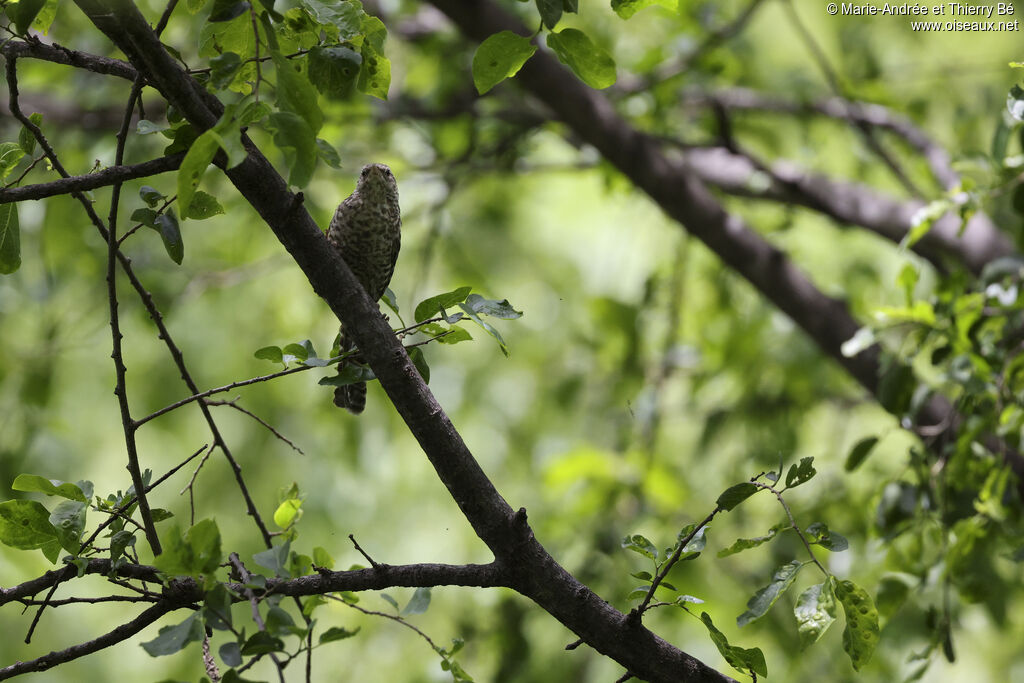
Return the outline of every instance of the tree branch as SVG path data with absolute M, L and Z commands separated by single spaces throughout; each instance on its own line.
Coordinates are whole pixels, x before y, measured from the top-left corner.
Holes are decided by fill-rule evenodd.
M 0 53 L 9 58 L 26 57 L 76 67 L 99 74 L 116 76 L 133 82 L 138 75 L 136 69 L 126 61 L 91 54 L 73 50 L 57 44 L 45 44 L 38 40 L 24 41 L 12 41 L 0 43 Z
M 115 165 L 96 172 L 83 175 L 66 177 L 54 181 L 17 187 L 8 187 L 0 188 L 0 204 L 30 200 L 36 200 L 58 195 L 87 191 L 127 181 L 156 175 L 178 169 L 184 156 L 184 152 L 132 165 Z
M 765 171 L 748 157 L 718 148 L 688 148 L 685 153 L 689 169 L 706 183 L 732 195 L 799 205 L 824 214 L 841 223 L 863 227 L 895 243 L 901 242 L 911 228 L 913 217 L 926 203 L 918 200 L 902 201 L 863 185 L 838 181 L 823 175 L 811 173 L 790 162 L 775 162 Z M 955 214 L 948 213 L 934 222 L 932 229 L 912 248 L 941 269 L 951 257 L 977 275 L 987 263 L 998 258 L 1017 255 L 1012 242 L 985 214 L 975 214 L 960 235 L 961 220 Z
M 36 659 L 25 662 L 19 662 L 0 669 L 0 680 L 4 680 L 26 673 L 43 671 L 93 653 L 129 639 L 168 613 L 184 606 L 166 602 L 162 602 L 148 608 L 132 620 L 118 626 L 109 632 L 95 639 L 62 650 L 54 651 Z
M 262 153 L 243 135 L 248 155 L 242 163 L 226 171 L 229 180 L 260 214 L 305 273 L 317 293 L 326 300 L 352 334 L 371 368 L 471 525 L 512 578 L 512 587 L 529 597 L 598 650 L 651 681 L 723 681 L 732 680 L 668 644 L 643 627 L 627 625 L 625 617 L 561 568 L 534 538 L 523 511 L 515 513 L 490 482 L 425 384 L 395 335 L 321 231 Z M 194 125 L 201 130 L 214 125 L 223 109 L 221 103 L 190 78 L 163 48 L 144 18 L 128 0 L 76 0 L 76 4 L 128 57 L 153 86 Z
M 795 102 L 745 88 L 736 87 L 715 90 L 695 89 L 683 90 L 681 98 L 684 104 L 695 104 L 699 106 L 715 105 L 732 110 L 764 111 L 790 115 L 816 114 L 856 124 L 867 125 L 889 131 L 902 139 L 925 158 L 933 174 L 943 188 L 947 190 L 959 184 L 959 177 L 952 167 L 948 153 L 910 120 L 886 107 L 877 104 L 854 102 L 838 96 L 815 100 Z

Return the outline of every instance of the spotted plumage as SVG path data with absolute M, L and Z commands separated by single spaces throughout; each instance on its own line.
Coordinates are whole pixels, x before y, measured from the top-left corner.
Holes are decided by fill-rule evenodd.
M 355 190 L 337 208 L 327 232 L 328 239 L 344 260 L 371 299 L 376 302 L 384 293 L 391 279 L 400 247 L 401 223 L 397 184 L 388 165 L 374 163 L 363 166 Z M 334 399 L 335 404 L 357 415 L 365 408 L 366 387 L 365 382 L 336 387 Z M 347 336 L 343 325 L 340 332 L 340 348 L 342 352 L 355 348 L 354 342 Z

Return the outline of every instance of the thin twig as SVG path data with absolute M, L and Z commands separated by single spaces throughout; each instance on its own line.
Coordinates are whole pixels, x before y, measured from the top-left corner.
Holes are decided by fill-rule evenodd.
M 251 576 L 240 559 L 237 553 L 233 552 L 229 554 L 229 560 L 237 572 L 244 586 L 242 590 L 244 595 L 249 601 L 251 606 L 252 616 L 260 631 L 266 631 L 266 626 L 259 611 L 259 601 L 252 590 L 248 585 L 250 582 Z M 270 658 L 274 663 L 281 683 L 285 683 L 283 668 L 278 658 L 274 653 L 270 653 Z
M 88 539 L 82 543 L 82 548 L 89 548 L 101 531 L 111 524 L 117 516 L 125 511 L 135 503 L 135 496 L 129 496 L 121 506 L 112 511 L 101 511 L 112 515 L 102 523 L 98 527 Z M 147 493 L 167 479 L 202 452 L 208 448 L 208 443 L 204 445 L 183 461 L 172 468 L 159 478 L 151 483 L 146 489 Z
M 237 397 L 230 401 L 206 401 L 207 405 L 214 406 L 222 405 L 231 407 L 247 415 L 252 418 L 267 429 L 277 438 L 285 443 L 300 454 L 305 455 L 301 448 L 279 432 L 271 425 L 250 411 L 238 405 L 237 402 L 241 397 Z
M 794 27 L 807 47 L 834 94 L 845 98 L 845 93 L 839 78 L 825 54 L 811 32 L 802 21 L 791 0 L 783 0 L 782 4 L 789 16 Z M 858 117 L 851 117 L 857 130 L 866 144 L 889 169 L 904 188 L 913 196 L 920 197 L 925 195 L 906 174 L 897 162 L 881 144 L 871 127 L 861 122 Z
M 25 662 L 19 662 L 0 669 L 0 680 L 5 680 L 24 673 L 44 671 L 112 646 L 132 637 L 168 613 L 180 607 L 164 601 L 148 608 L 135 618 L 118 626 L 109 632 L 95 639 L 58 651 L 53 651 L 41 657 Z
M 717 506 L 713 511 L 692 530 L 685 538 L 678 540 L 676 548 L 673 554 L 665 563 L 652 581 L 650 589 L 639 606 L 635 608 L 629 613 L 628 618 L 641 620 L 643 613 L 647 610 L 657 588 L 679 560 L 686 545 L 723 509 Z
M 353 534 L 349 534 L 348 537 L 351 541 L 356 549 L 370 564 L 374 569 L 379 569 L 381 565 L 380 565 L 369 556 L 361 547 L 355 539 Z
M 108 223 L 107 241 L 108 245 L 107 276 L 110 324 L 113 347 L 111 357 L 114 363 L 116 378 L 115 395 L 118 400 L 128 459 L 127 467 L 137 494 L 138 509 L 144 525 L 147 539 L 155 556 L 161 555 L 162 549 L 145 492 L 145 485 L 140 465 L 134 426 L 127 395 L 126 382 L 126 370 L 122 350 L 122 334 L 120 330 L 116 284 L 118 243 L 116 238 L 118 209 L 122 182 L 113 184 Z M 137 100 L 140 95 L 143 83 L 140 77 L 134 84 L 129 97 L 122 125 L 118 133 L 115 154 L 115 165 L 122 165 L 130 124 Z
M 246 386 L 313 369 L 317 366 L 309 366 L 303 365 L 270 374 L 239 381 L 205 391 L 196 393 L 158 410 L 135 421 L 135 425 L 140 426 L 151 420 L 197 400 L 216 394 L 230 391 L 236 388 Z

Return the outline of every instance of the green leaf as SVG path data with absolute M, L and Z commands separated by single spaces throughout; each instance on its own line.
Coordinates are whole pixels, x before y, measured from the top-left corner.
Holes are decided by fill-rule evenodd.
M 716 502 L 717 506 L 725 511 L 730 511 L 742 502 L 758 491 L 758 487 L 751 482 L 744 482 L 730 487 L 719 496 Z
M 17 34 L 23 35 L 28 31 L 31 26 L 33 21 L 46 4 L 46 0 L 19 0 L 19 2 L 12 7 L 11 14 L 13 21 L 14 19 Z
M 814 522 L 806 529 L 805 533 L 811 537 L 809 542 L 813 545 L 819 545 L 833 552 L 841 552 L 846 550 L 849 546 L 847 539 L 838 533 L 830 531 L 824 523 L 818 522 Z
M 38 501 L 19 500 L 0 502 L 0 543 L 17 549 L 32 550 L 55 544 L 57 540 L 57 532 L 49 520 L 50 512 Z
M 319 643 L 322 644 L 346 639 L 354 636 L 359 632 L 360 628 L 350 630 L 340 627 L 333 627 L 329 628 L 319 636 Z
M 281 348 L 276 346 L 267 346 L 261 348 L 254 352 L 254 357 L 259 359 L 268 360 L 275 363 L 283 363 L 283 353 Z
M 391 77 L 391 68 L 390 61 L 376 48 L 369 41 L 365 41 L 362 47 L 360 54 L 362 58 L 362 62 L 357 83 L 357 87 L 359 91 L 378 98 L 385 101 L 388 95 Z
M 250 6 L 249 2 L 241 0 L 214 0 L 213 7 L 208 18 L 208 22 L 227 22 L 239 16 L 248 10 Z
M 659 551 L 652 542 L 642 535 L 638 534 L 634 534 L 623 538 L 621 542 L 621 547 L 643 555 L 653 560 L 657 560 Z
M 69 500 L 65 500 L 58 504 L 49 517 L 50 522 L 56 530 L 57 538 L 61 546 L 70 553 L 77 554 L 81 548 L 81 537 L 85 527 L 86 514 L 88 509 L 87 503 Z
M 73 483 L 56 480 L 49 480 L 39 475 L 19 474 L 11 486 L 12 490 L 30 492 L 40 492 L 50 496 L 56 495 L 71 500 L 85 503 L 89 502 L 79 487 Z
M 229 641 L 220 646 L 218 652 L 224 664 L 230 667 L 239 667 L 243 662 L 240 645 L 235 641 Z
M 19 162 L 26 154 L 19 143 L 9 142 L 0 143 L 0 180 L 5 179 Z
M 717 555 L 720 558 L 729 556 L 745 550 L 757 547 L 775 538 L 779 530 L 789 526 L 783 522 L 771 527 L 765 536 L 746 539 L 742 538 L 738 539 L 728 547 L 718 552 Z
M 301 511 L 302 500 L 291 498 L 282 502 L 275 511 L 273 517 L 274 523 L 278 526 L 283 529 L 290 527 L 295 522 Z
M 464 286 L 448 292 L 431 297 L 422 301 L 415 307 L 414 314 L 415 322 L 420 323 L 440 313 L 441 311 L 459 303 L 465 301 L 471 290 L 470 286 Z
M 335 27 L 340 31 L 340 35 L 346 39 L 355 37 L 363 32 L 363 19 L 365 15 L 359 2 L 335 2 L 315 0 L 301 0 L 301 4 L 309 10 L 320 24 Z
M 785 486 L 788 488 L 793 488 L 809 481 L 817 473 L 813 466 L 813 457 L 808 456 L 801 459 L 799 463 L 792 465 L 787 472 Z
M 1011 88 L 1007 96 L 1007 101 L 1006 105 L 1009 113 L 1015 120 L 1024 122 L 1024 90 L 1020 86 L 1015 84 Z
M 565 29 L 556 33 L 549 33 L 546 40 L 548 47 L 552 49 L 561 62 L 565 64 L 585 83 L 594 89 L 604 89 L 614 84 L 616 80 L 616 69 L 614 60 L 606 51 L 594 44 L 586 34 L 576 29 Z
M 19 132 L 19 147 L 23 150 L 26 155 L 32 155 L 35 149 L 37 142 L 34 134 L 29 128 L 23 125 Z M 34 113 L 29 116 L 29 120 L 38 127 L 41 123 L 44 116 L 40 113 Z
M 20 227 L 17 207 L 16 203 L 0 204 L 0 274 L 11 274 L 18 270 L 21 264 L 20 243 Z
M 200 614 L 197 612 L 192 614 L 182 622 L 174 626 L 166 626 L 161 628 L 157 637 L 150 641 L 142 644 L 142 646 L 150 656 L 155 657 L 173 654 L 183 649 L 188 643 L 201 640 L 204 634 L 203 623 Z
M 136 133 L 140 135 L 146 135 L 166 131 L 164 130 L 169 130 L 169 126 L 161 125 L 145 119 L 141 119 L 137 122 L 136 129 Z
M 304 635 L 301 629 L 297 628 L 293 619 L 285 610 L 278 606 L 272 605 L 268 610 L 265 625 L 268 632 L 274 635 L 283 636 L 292 634 L 297 635 Z
M 418 587 L 412 597 L 401 613 L 402 616 L 412 615 L 425 613 L 429 607 L 431 599 L 431 587 Z
M 335 147 L 322 138 L 316 138 L 315 144 L 318 157 L 326 163 L 330 168 L 341 169 L 341 159 Z
M 360 72 L 363 59 L 361 54 L 347 47 L 341 45 L 329 47 L 313 47 L 308 54 L 309 79 L 323 95 L 333 99 L 345 99 L 353 94 Z
M 274 112 L 269 117 L 268 126 L 274 133 L 274 143 L 285 155 L 289 168 L 289 185 L 303 188 L 310 181 L 318 158 L 315 132 L 301 116 L 291 112 Z
M 388 594 L 386 593 L 380 593 L 380 597 L 393 606 L 396 611 L 399 609 L 397 601 Z
M 313 548 L 313 562 L 316 566 L 328 569 L 332 569 L 334 565 L 334 561 L 333 558 L 327 550 L 318 546 Z
M 32 23 L 30 28 L 45 35 L 47 34 L 56 15 L 58 0 L 47 0 L 42 8 L 37 14 Z
M 455 344 L 464 341 L 471 341 L 472 337 L 468 330 L 461 327 L 453 327 L 446 330 L 438 325 L 438 333 L 443 335 L 438 338 L 438 341 L 443 344 Z M 433 324 L 426 327 L 434 328 Z
M 851 660 L 854 669 L 858 671 L 869 662 L 879 641 L 879 630 L 878 613 L 868 593 L 861 587 L 849 580 L 839 581 L 835 588 L 835 593 L 843 607 L 846 618 L 846 627 L 843 633 L 843 646 Z
M 475 313 L 481 314 L 504 319 L 516 319 L 522 317 L 523 313 L 514 309 L 507 299 L 500 301 L 486 299 L 479 295 L 475 294 L 470 294 L 465 300 L 465 305 Z
M 139 196 L 149 207 L 154 208 L 163 200 L 165 199 L 165 195 L 154 188 L 146 185 L 144 185 L 139 190 Z
M 136 538 L 133 532 L 122 529 L 111 535 L 109 547 L 110 560 L 116 560 L 123 555 L 128 546 L 134 546 L 136 542 Z
M 624 20 L 631 18 L 635 13 L 649 6 L 658 5 L 662 6 L 674 12 L 678 11 L 678 4 L 679 0 L 611 0 L 611 8 Z
M 245 106 L 235 117 L 235 122 L 241 127 L 246 127 L 261 120 L 271 113 L 271 109 L 265 102 L 252 102 Z
M 929 232 L 937 219 L 941 218 L 952 206 L 949 199 L 943 198 L 931 202 L 917 210 L 911 218 L 911 227 L 900 243 L 900 249 L 909 249 Z
M 210 76 L 209 85 L 218 91 L 227 88 L 231 85 L 242 66 L 241 56 L 234 52 L 229 51 L 210 59 Z
M 536 5 L 544 25 L 552 31 L 557 24 L 561 17 L 563 9 L 563 4 L 562 0 L 536 0 Z
M 208 590 L 204 596 L 202 613 L 206 626 L 219 630 L 225 631 L 230 629 L 233 621 L 231 611 L 232 595 L 222 583 L 217 583 Z
M 529 37 L 520 36 L 510 31 L 503 31 L 490 36 L 481 43 L 475 52 L 472 63 L 472 71 L 474 84 L 479 94 L 484 94 L 505 79 L 513 77 L 536 51 L 536 46 L 532 45 Z
M 166 212 L 160 215 L 155 218 L 155 223 L 160 233 L 166 252 L 175 263 L 179 265 L 183 262 L 184 249 L 182 236 L 177 218 L 172 208 L 168 208 Z
M 222 561 L 221 539 L 215 520 L 205 518 L 193 526 L 183 535 L 177 525 L 173 528 L 167 539 L 163 553 L 155 559 L 155 563 L 158 569 L 168 575 L 188 575 L 192 576 L 209 575 L 216 571 Z
M 430 376 L 430 369 L 423 352 L 421 348 L 416 347 L 409 350 L 409 356 L 420 375 L 423 379 L 425 383 L 429 384 Z
M 283 111 L 295 114 L 301 118 L 312 132 L 309 136 L 311 145 L 316 133 L 322 128 L 324 118 L 318 104 L 318 94 L 308 78 L 296 69 L 296 64 L 287 59 L 275 50 L 272 55 L 277 72 L 277 104 Z
M 509 355 L 508 346 L 501 335 L 495 327 L 484 321 L 465 303 L 459 303 L 458 305 L 470 319 L 482 328 L 497 341 L 502 352 L 507 358 Z
M 702 612 L 701 619 L 708 630 L 711 638 L 719 652 L 728 663 L 739 671 L 746 672 L 751 671 L 763 677 L 767 677 L 767 666 L 762 651 L 758 648 L 746 649 L 731 645 L 724 634 L 715 627 L 710 616 L 706 612 Z
M 242 656 L 252 656 L 284 651 L 285 647 L 284 642 L 280 639 L 265 631 L 259 631 L 247 640 L 241 649 Z
M 192 144 L 182 161 L 177 178 L 178 200 L 183 215 L 187 215 L 193 197 L 204 174 L 220 147 L 220 135 L 212 130 L 206 130 Z
M 880 439 L 876 436 L 871 436 L 861 440 L 854 445 L 847 457 L 844 467 L 847 472 L 851 472 L 861 465 L 873 449 Z
M 327 386 L 344 386 L 355 383 L 373 381 L 376 377 L 372 370 L 368 367 L 349 363 L 340 369 L 336 376 L 322 377 L 317 384 Z
M 834 577 L 829 577 L 825 582 L 811 586 L 801 593 L 794 608 L 802 650 L 818 641 L 836 618 L 836 606 L 833 591 Z
M 290 574 L 286 569 L 290 551 L 290 541 L 286 541 L 284 544 L 276 546 L 264 551 L 254 554 L 253 559 L 256 564 L 271 571 L 278 577 L 288 578 Z
M 293 343 L 285 346 L 283 350 L 286 355 L 285 360 L 289 362 L 292 360 L 304 361 L 309 358 L 309 348 L 303 345 Z M 287 358 L 288 355 L 292 356 L 294 358 Z
M 190 204 L 187 218 L 198 220 L 204 220 L 213 216 L 225 213 L 223 208 L 214 196 L 200 190 L 195 193 Z
M 788 588 L 792 583 L 804 563 L 797 561 L 793 561 L 779 567 L 773 575 L 770 583 L 755 593 L 747 603 L 747 610 L 737 618 L 737 626 L 742 627 L 762 617 Z

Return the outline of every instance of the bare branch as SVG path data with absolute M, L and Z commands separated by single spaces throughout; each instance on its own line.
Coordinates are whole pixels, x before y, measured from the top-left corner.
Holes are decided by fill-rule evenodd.
M 0 204 L 30 200 L 37 200 L 53 196 L 87 191 L 128 181 L 160 174 L 178 169 L 183 158 L 184 152 L 132 165 L 116 165 L 90 174 L 66 177 L 50 182 L 34 184 L 20 187 L 10 187 L 0 188 Z
M 687 89 L 682 92 L 682 103 L 707 106 L 713 104 L 732 110 L 763 111 L 791 115 L 816 114 L 848 122 L 867 125 L 891 132 L 901 138 L 926 159 L 932 172 L 943 188 L 947 190 L 959 184 L 959 176 L 952 168 L 949 156 L 945 149 L 907 118 L 888 108 L 877 104 L 856 102 L 837 96 L 822 99 L 796 102 L 748 89 L 736 87 L 717 90 Z
M 926 203 L 917 200 L 902 201 L 863 185 L 838 181 L 823 175 L 808 172 L 795 164 L 783 161 L 777 162 L 766 168 L 747 157 L 722 148 L 689 148 L 684 152 L 688 168 L 705 182 L 733 195 L 799 205 L 824 214 L 844 224 L 861 226 L 895 243 L 901 242 L 911 228 L 914 216 Z M 937 220 L 930 231 L 914 246 L 914 250 L 943 270 L 945 261 L 952 258 L 977 275 L 987 263 L 997 258 L 1017 255 L 1010 239 L 983 214 L 974 214 L 961 234 L 961 220 L 950 212 Z
M 142 518 L 147 539 L 154 555 L 161 555 L 162 549 L 145 492 L 145 485 L 140 465 L 135 434 L 137 430 L 131 415 L 127 394 L 126 379 L 127 370 L 123 358 L 116 283 L 118 244 L 117 235 L 117 222 L 120 194 L 122 183 L 117 181 L 113 186 L 107 229 L 108 255 L 107 264 L 107 276 L 109 311 L 109 321 L 112 338 L 112 359 L 114 363 L 116 378 L 115 395 L 118 399 L 128 458 L 127 467 L 132 479 L 139 511 Z M 114 165 L 122 165 L 131 118 L 143 86 L 142 79 L 138 78 L 132 88 L 121 127 L 118 131 Z
M 135 68 L 126 61 L 91 54 L 73 50 L 57 44 L 46 44 L 39 41 L 10 41 L 0 44 L 0 53 L 9 58 L 31 58 L 75 67 L 100 74 L 111 75 L 131 81 L 135 80 L 138 74 Z
M 228 406 L 250 417 L 270 431 L 275 437 L 286 444 L 301 455 L 305 455 L 302 449 L 282 434 L 270 424 L 252 412 L 240 406 L 237 402 L 240 399 L 236 397 L 234 400 L 226 401 L 206 401 L 207 405 L 214 406 Z
M 168 603 L 160 603 L 148 608 L 132 620 L 118 626 L 111 631 L 95 639 L 61 650 L 52 652 L 36 659 L 25 662 L 18 662 L 0 670 L 0 680 L 4 680 L 26 673 L 43 671 L 96 652 L 129 639 L 165 615 L 182 606 Z

